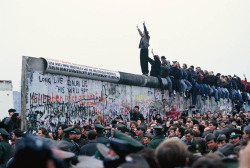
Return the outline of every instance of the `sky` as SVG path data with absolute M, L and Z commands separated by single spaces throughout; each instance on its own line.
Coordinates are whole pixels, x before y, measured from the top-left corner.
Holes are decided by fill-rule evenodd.
M 144 20 L 151 37 L 150 42 L 150 51 L 153 47 L 155 54 L 164 55 L 169 61 L 178 61 L 183 64 L 198 66 L 205 70 L 212 71 L 223 74 L 235 74 L 242 77 L 245 73 L 250 82 L 250 1 L 248 0 L 42 0 L 2 0 L 0 3 L 0 80 L 12 80 L 13 84 L 13 90 L 20 91 L 21 83 L 22 56 L 40 57 L 51 58 L 99 68 L 136 74 L 141 74 L 139 55 L 139 45 L 140 37 L 136 28 L 137 23 L 142 30 L 142 24 Z M 152 54 L 148 55 L 152 58 Z

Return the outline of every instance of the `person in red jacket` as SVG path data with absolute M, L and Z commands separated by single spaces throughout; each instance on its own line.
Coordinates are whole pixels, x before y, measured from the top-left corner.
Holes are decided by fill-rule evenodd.
M 175 105 L 173 105 L 171 110 L 168 112 L 167 113 L 168 116 L 169 114 L 172 119 L 173 120 L 177 120 L 177 116 L 180 116 L 181 112 L 180 114 L 180 111 L 177 110 L 177 106 Z
M 244 78 L 244 80 L 242 80 L 242 84 L 243 83 L 245 87 L 244 88 L 243 94 L 245 98 L 246 101 L 250 101 L 250 98 L 248 93 L 247 92 L 247 79 L 245 75 L 246 74 L 243 74 Z

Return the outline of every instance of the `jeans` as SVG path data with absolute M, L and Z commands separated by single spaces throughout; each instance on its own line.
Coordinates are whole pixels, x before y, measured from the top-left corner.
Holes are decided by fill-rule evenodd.
M 216 100 L 220 100 L 218 98 L 218 91 L 213 84 L 211 87 L 213 90 L 214 96 Z
M 188 80 L 184 80 L 185 84 L 188 86 L 187 91 L 188 92 L 190 92 L 191 88 L 192 90 L 192 85 Z
M 186 91 L 186 87 L 185 83 L 183 79 L 181 79 L 179 80 L 180 86 L 180 92 L 185 92 Z
M 210 94 L 210 89 L 209 85 L 205 84 L 203 84 L 205 92 L 205 96 L 209 96 Z

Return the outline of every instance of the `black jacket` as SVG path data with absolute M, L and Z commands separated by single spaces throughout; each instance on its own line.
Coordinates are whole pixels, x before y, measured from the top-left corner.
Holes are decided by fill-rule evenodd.
M 151 76 L 157 77 L 158 75 L 159 73 L 160 75 L 160 69 L 161 71 L 160 65 L 161 67 L 161 62 L 159 58 L 159 56 L 158 58 L 155 54 L 154 59 L 154 60 L 148 57 L 148 60 L 151 65 L 150 77 Z
M 141 120 L 143 123 L 145 119 L 144 118 L 144 117 L 140 112 L 136 113 L 133 111 L 131 111 L 130 114 L 130 120 L 132 121 L 136 121 Z

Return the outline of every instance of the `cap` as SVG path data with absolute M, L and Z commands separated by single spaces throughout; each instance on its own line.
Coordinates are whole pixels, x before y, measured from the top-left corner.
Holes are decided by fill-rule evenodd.
M 161 56 L 161 59 L 166 59 L 166 57 L 165 56 Z
M 76 129 L 75 132 L 77 134 L 81 134 L 81 131 L 78 129 Z
M 60 158 L 64 160 L 65 159 L 73 158 L 75 155 L 74 153 L 68 151 L 64 151 L 59 149 L 52 149 L 53 152 Z
M 119 167 L 123 168 L 128 167 L 137 167 L 150 168 L 149 164 L 148 163 L 145 158 L 142 158 L 144 157 L 137 155 L 139 154 L 135 154 L 131 153 L 133 154 L 129 154 L 126 158 L 125 160 L 127 161 L 119 166 Z
M 16 112 L 16 110 L 11 108 L 11 109 L 8 110 L 9 114 L 11 112 Z
M 10 135 L 4 128 L 0 128 L 0 135 L 5 135 L 9 136 Z
M 227 140 L 227 138 L 225 134 L 219 134 L 217 138 L 217 141 L 222 142 L 220 141 Z
M 91 130 L 89 126 L 88 125 L 83 127 L 85 131 L 90 131 Z
M 98 129 L 105 129 L 103 128 L 105 127 L 100 124 L 94 124 L 95 128 Z
M 145 129 L 146 128 L 142 125 L 138 125 L 140 126 L 137 126 L 137 130 L 141 130 L 144 131 Z
M 102 161 L 89 156 L 78 156 L 79 163 L 77 163 L 76 167 L 92 168 L 104 168 L 103 162 Z
M 148 137 L 148 138 L 152 139 L 152 134 L 151 133 L 148 133 L 144 134 L 144 137 Z
M 238 137 L 241 137 L 243 133 L 241 130 L 237 129 L 233 129 L 230 135 L 230 139 Z
M 63 130 L 63 132 L 68 133 L 76 133 L 74 129 L 75 129 L 75 126 L 70 126 L 72 127 L 69 127 Z
M 115 126 L 117 129 L 118 130 L 125 133 L 126 131 L 127 130 L 125 125 L 121 124 L 116 124 Z
M 113 135 L 114 138 L 116 138 L 126 141 L 130 146 L 138 148 L 143 148 L 143 145 L 139 142 L 129 136 L 124 133 L 120 132 L 116 130 L 114 130 Z
M 250 126 L 245 126 L 243 130 L 244 131 L 246 131 L 246 133 L 250 133 Z
M 161 126 L 155 125 L 154 127 L 153 125 L 153 129 L 158 130 L 162 130 L 164 128 Z
M 218 151 L 222 153 L 224 156 L 228 156 L 228 155 L 236 153 L 234 151 L 234 145 L 230 143 L 227 143 L 218 148 Z
M 106 157 L 108 157 L 108 150 L 110 149 L 103 144 L 99 143 L 96 145 L 96 147 L 99 152 L 101 156 L 105 158 Z
M 208 134 L 207 134 L 206 138 L 206 142 L 209 142 L 211 140 L 215 140 L 215 138 L 214 134 L 210 133 Z

